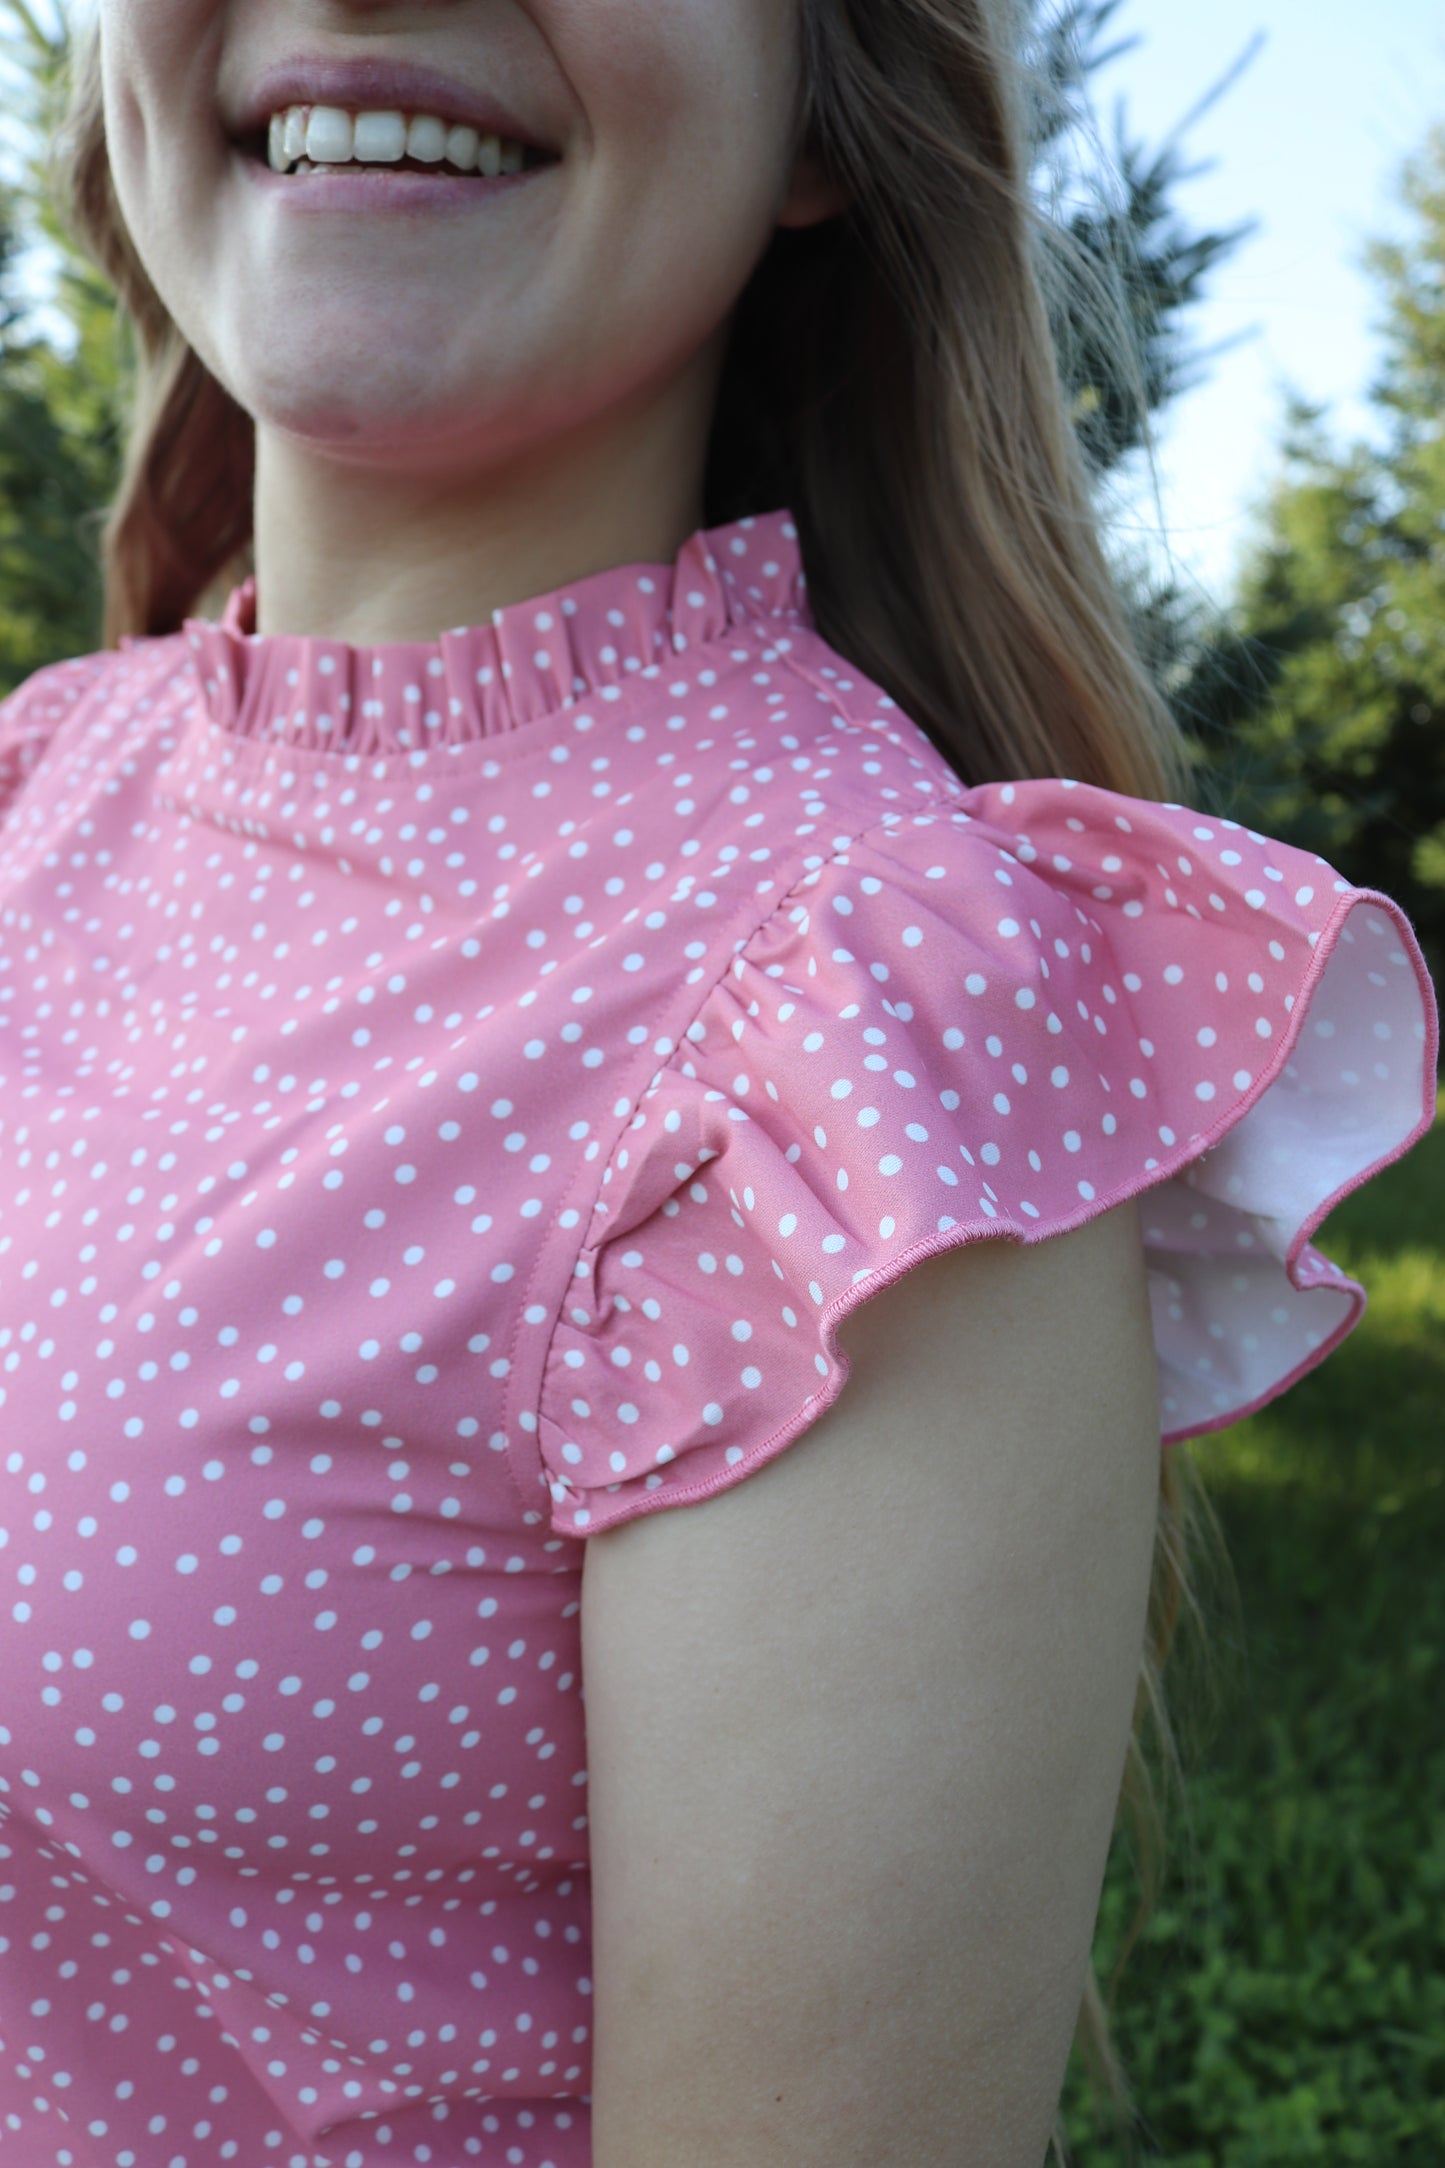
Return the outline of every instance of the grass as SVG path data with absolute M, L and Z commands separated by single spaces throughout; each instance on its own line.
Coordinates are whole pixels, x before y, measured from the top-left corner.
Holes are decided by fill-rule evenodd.
M 1370 1306 L 1357 1332 L 1316 1371 L 1256 1418 L 1189 1445 L 1222 1525 L 1238 1586 L 1237 1611 L 1205 1592 L 1217 1678 L 1213 1704 L 1182 1636 L 1164 1676 L 1189 1786 L 1169 1815 L 1169 1863 L 1155 1914 L 1127 1961 L 1114 2009 L 1114 2031 L 1139 2111 L 1132 2151 L 1095 2112 L 1077 2052 L 1061 2104 L 1077 2168 L 1163 2161 L 1175 2168 L 1298 2168 L 1315 2163 L 1434 2168 L 1445 2162 L 1445 1388 L 1445 1118 L 1424 1141 L 1334 1213 L 1315 1241 L 1366 1286 Z M 1095 1946 L 1096 1970 L 1106 1984 L 1139 1895 L 1132 1845 L 1121 1835 L 1109 1863 Z

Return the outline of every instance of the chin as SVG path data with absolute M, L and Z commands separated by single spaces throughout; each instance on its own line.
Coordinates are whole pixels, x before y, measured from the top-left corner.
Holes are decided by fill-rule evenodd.
M 430 451 L 440 463 L 455 461 L 461 437 L 474 437 L 486 417 L 480 411 L 475 378 L 453 403 L 437 383 L 434 355 L 429 368 L 419 367 L 414 380 L 391 364 L 381 369 L 353 366 L 328 372 L 296 366 L 295 357 L 282 375 L 271 369 L 237 373 L 238 396 L 260 425 L 302 446 L 364 453 L 377 463 L 425 467 Z
M 550 368 L 539 355 L 502 362 L 496 350 L 478 352 L 476 339 L 449 349 L 437 336 L 410 346 L 403 335 L 389 345 L 374 329 L 366 339 L 342 330 L 333 319 L 292 344 L 288 353 L 229 355 L 225 381 L 259 426 L 294 446 L 386 470 L 456 479 L 465 468 L 482 467 L 547 443 L 581 419 L 579 390 L 571 369 Z

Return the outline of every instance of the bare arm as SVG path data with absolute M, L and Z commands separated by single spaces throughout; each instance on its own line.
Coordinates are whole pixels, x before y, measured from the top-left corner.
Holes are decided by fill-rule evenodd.
M 1068 2062 L 1127 1745 L 1145 1625 L 1160 1453 L 1154 1358 L 1137 1215 L 1132 1203 L 1033 1249 L 992 1242 L 928 1259 L 856 1311 L 842 1331 L 853 1374 L 836 1405 L 778 1458 L 728 1493 L 603 1532 L 589 1542 L 582 1594 L 594 1912 L 594 2159 L 599 2168 L 1040 2168 Z

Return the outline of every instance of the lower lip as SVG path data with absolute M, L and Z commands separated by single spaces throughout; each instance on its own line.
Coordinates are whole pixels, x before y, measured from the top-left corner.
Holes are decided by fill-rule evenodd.
M 540 165 L 520 173 L 492 178 L 376 168 L 360 172 L 340 171 L 310 175 L 280 174 L 250 155 L 239 155 L 250 184 L 301 213 L 336 211 L 346 212 L 410 214 L 475 208 L 522 189 L 552 169 Z

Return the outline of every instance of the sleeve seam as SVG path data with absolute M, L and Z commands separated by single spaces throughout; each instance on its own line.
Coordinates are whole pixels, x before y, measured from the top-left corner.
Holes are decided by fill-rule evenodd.
M 804 882 L 815 878 L 842 859 L 880 827 L 890 826 L 907 816 L 893 808 L 881 816 L 873 816 L 816 864 L 794 874 L 782 895 L 774 899 L 742 938 L 728 948 L 717 970 L 709 975 L 684 1025 L 679 1027 L 673 1049 L 658 1066 L 658 1077 L 672 1069 L 689 1042 L 688 1033 L 733 966 L 796 897 Z M 587 1248 L 603 1183 L 635 1116 L 640 1101 L 631 1103 L 600 1163 L 575 1245 L 567 1246 L 565 1270 L 558 1271 L 556 1293 L 549 1299 L 550 1321 L 539 1370 L 532 1437 L 539 1462 L 546 1468 L 541 1446 L 541 1428 L 547 1404 L 546 1390 L 556 1335 L 578 1260 Z M 509 1354 L 514 1365 L 523 1314 L 539 1293 L 534 1280 L 518 1307 Z M 597 1244 L 599 1253 L 606 1240 Z
M 838 686 L 830 683 L 809 667 L 793 652 L 791 643 L 787 651 L 779 651 L 780 659 L 793 674 L 819 694 L 847 723 L 861 730 L 870 727 L 845 701 Z M 866 678 L 866 673 L 859 668 L 856 675 Z
M 876 727 L 876 719 L 860 716 L 844 698 L 839 688 L 822 677 L 790 649 L 780 653 L 780 659 L 796 677 L 823 698 L 846 723 L 861 732 L 872 732 Z M 962 803 L 971 788 L 950 764 L 946 756 L 923 731 L 924 736 L 943 764 L 944 773 L 937 781 L 939 800 L 964 811 L 968 810 Z M 855 676 L 873 686 L 874 690 L 890 701 L 893 713 L 912 727 L 921 729 L 909 716 L 907 711 L 857 665 L 848 663 Z M 900 817 L 907 817 L 908 808 L 897 808 Z

